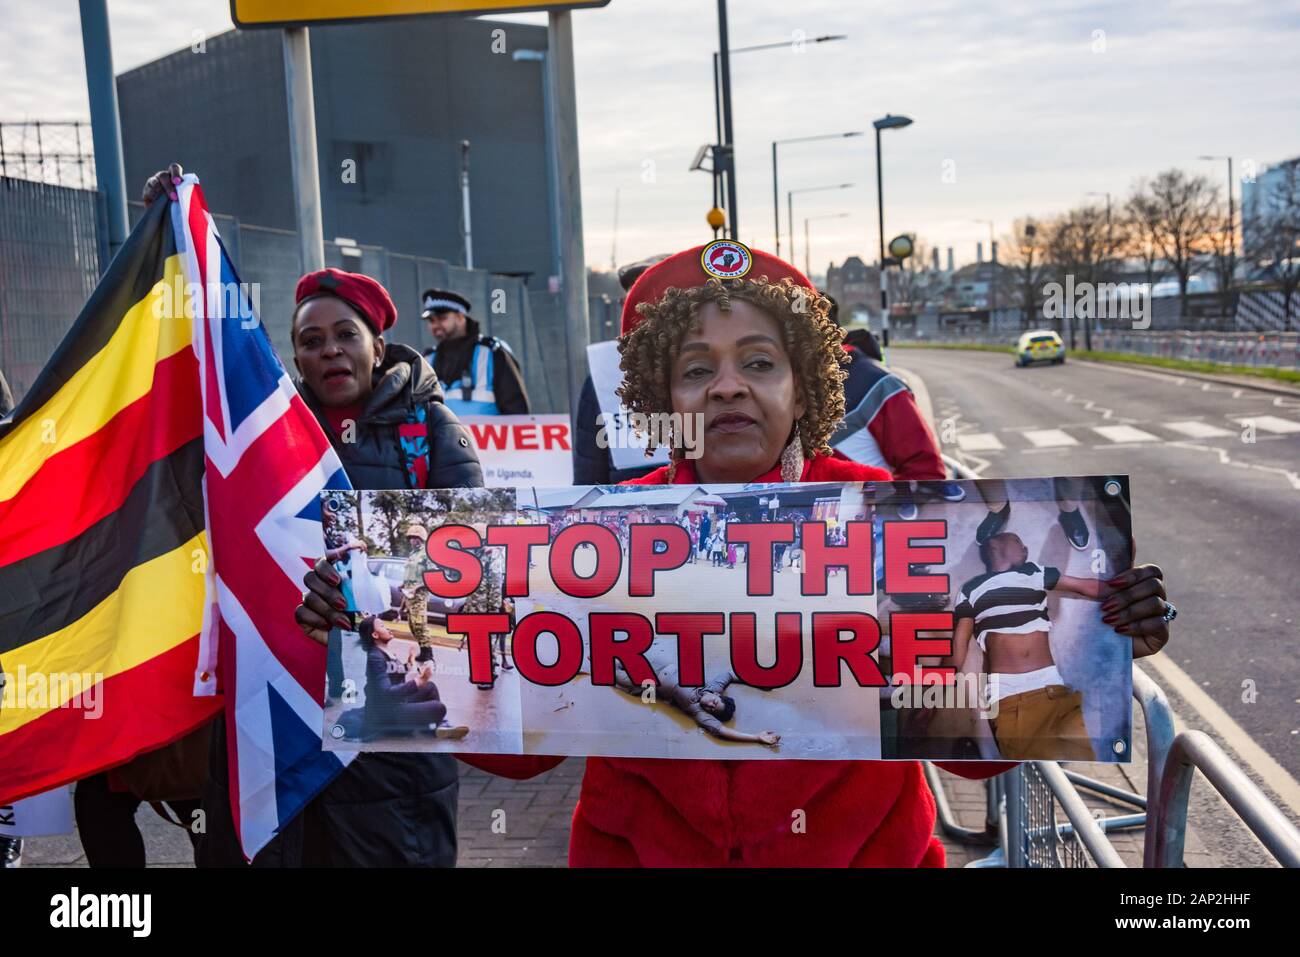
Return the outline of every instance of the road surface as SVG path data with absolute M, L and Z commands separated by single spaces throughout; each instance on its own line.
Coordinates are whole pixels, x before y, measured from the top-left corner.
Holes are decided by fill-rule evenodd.
M 1165 571 L 1170 597 L 1180 610 L 1175 634 L 1163 660 L 1147 668 L 1158 682 L 1178 697 L 1179 716 L 1234 749 L 1261 782 L 1290 804 L 1294 821 L 1300 796 L 1294 777 L 1300 772 L 1300 663 L 1296 655 L 1300 618 L 1296 581 L 1300 566 L 1300 397 L 1118 365 L 1068 361 L 1065 365 L 1016 368 L 1010 355 L 986 352 L 911 348 L 894 350 L 889 358 L 924 382 L 945 451 L 982 475 L 999 477 L 1129 473 L 1139 562 L 1158 563 Z

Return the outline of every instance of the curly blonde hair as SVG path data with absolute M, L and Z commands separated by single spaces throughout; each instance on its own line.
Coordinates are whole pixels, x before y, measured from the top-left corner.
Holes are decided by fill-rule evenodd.
M 786 278 L 774 284 L 764 276 L 724 282 L 711 278 L 702 286 L 690 289 L 669 288 L 657 303 L 643 303 L 636 308 L 643 322 L 618 341 L 624 382 L 618 393 L 630 412 L 649 415 L 672 412 L 671 375 L 683 341 L 703 306 L 713 302 L 724 312 L 730 312 L 732 302 L 742 300 L 773 317 L 780 328 L 783 344 L 791 362 L 796 386 L 803 391 L 806 412 L 796 421 L 805 457 L 830 453 L 828 441 L 845 412 L 843 385 L 849 360 L 842 346 L 843 332 L 829 317 L 831 301 Z

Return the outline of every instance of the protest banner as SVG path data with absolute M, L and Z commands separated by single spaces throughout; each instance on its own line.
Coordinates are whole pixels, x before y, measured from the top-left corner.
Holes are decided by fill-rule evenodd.
M 620 358 L 616 341 L 609 340 L 590 345 L 587 350 L 590 373 L 601 411 L 603 432 L 598 435 L 598 445 L 609 449 L 613 466 L 617 470 L 644 469 L 668 464 L 668 450 L 664 447 L 657 447 L 651 456 L 646 455 L 647 441 L 644 434 L 638 435 L 632 426 L 627 410 L 622 404 L 616 392 L 623 382 L 623 375 L 619 365 Z
M 573 478 L 571 428 L 569 417 L 563 414 L 488 416 L 462 416 L 460 421 L 468 430 L 474 442 L 483 471 L 485 485 L 491 487 L 503 487 L 527 485 L 556 486 L 572 484 Z
M 65 785 L 7 805 L 0 805 L 0 837 L 28 837 L 70 834 L 75 829 L 71 789 Z
M 1132 565 L 1128 478 L 1113 476 L 1000 481 L 627 486 L 322 493 L 326 547 L 364 542 L 370 565 L 393 567 L 391 605 L 358 621 L 357 632 L 335 632 L 347 679 L 344 700 L 325 707 L 326 748 L 681 758 L 1129 760 L 1131 642 L 1102 622 L 1100 604 L 1113 590 L 1105 583 Z

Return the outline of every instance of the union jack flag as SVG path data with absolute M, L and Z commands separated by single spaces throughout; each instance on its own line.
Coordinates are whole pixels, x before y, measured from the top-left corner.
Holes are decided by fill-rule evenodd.
M 196 177 L 186 175 L 171 210 L 177 248 L 185 264 L 203 408 L 206 514 L 211 556 L 196 694 L 215 694 L 215 673 L 225 696 L 232 810 L 244 854 L 250 859 L 347 765 L 353 756 L 321 750 L 326 650 L 304 636 L 294 619 L 304 574 L 323 549 L 319 492 L 352 487 L 334 450 L 287 375 L 221 242 Z

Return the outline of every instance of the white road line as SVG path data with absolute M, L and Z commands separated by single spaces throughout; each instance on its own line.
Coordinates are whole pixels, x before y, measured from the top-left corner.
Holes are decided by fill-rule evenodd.
M 1291 420 L 1269 415 L 1240 418 L 1234 420 L 1244 425 L 1253 425 L 1255 429 L 1278 434 L 1288 434 L 1300 432 L 1300 423 Z
M 1263 748 L 1208 694 L 1166 654 L 1158 654 L 1141 659 L 1142 665 L 1156 671 L 1164 684 L 1180 695 L 1262 781 L 1296 815 L 1300 815 L 1300 783 Z
M 996 451 L 1005 449 L 1003 444 L 993 433 L 969 433 L 956 436 L 957 442 L 961 450 L 967 452 Z
M 1159 437 L 1129 425 L 1115 425 L 1111 426 L 1103 426 L 1091 427 L 1094 432 L 1113 443 L 1126 443 L 1152 441 L 1159 441 Z
M 1023 433 L 1026 439 L 1036 448 L 1075 446 L 1079 444 L 1077 440 L 1066 432 L 1060 429 L 1045 429 L 1041 430 L 1027 430 Z
M 1221 392 L 1230 393 L 1232 398 L 1240 399 L 1245 391 L 1252 392 L 1245 398 L 1252 399 L 1272 399 L 1274 403 L 1283 407 L 1294 407 L 1295 399 L 1281 396 L 1273 396 L 1269 394 L 1254 391 L 1254 386 L 1248 384 L 1238 387 L 1196 379 L 1189 380 L 1172 372 L 1158 372 L 1125 366 L 1119 363 L 1102 363 L 1079 359 L 1075 363 L 1096 368 L 1105 367 L 1107 371 L 1159 380 L 1178 386 L 1188 385 L 1197 386 L 1204 392 Z
M 1231 430 L 1199 421 L 1164 422 L 1162 427 L 1192 438 L 1210 438 L 1228 436 L 1237 434 Z
M 1155 379 L 1178 386 L 1185 384 L 1189 380 L 1169 372 L 1154 372 L 1143 369 L 1129 367 L 1119 363 L 1091 362 L 1079 359 L 1075 362 L 1093 368 L 1101 368 L 1119 373 Z
M 1198 445 L 1192 442 L 1168 442 L 1166 446 L 1209 452 L 1217 456 L 1220 464 L 1234 467 L 1254 470 L 1281 476 L 1287 480 L 1293 489 L 1300 490 L 1300 474 L 1285 468 L 1238 461 L 1234 460 L 1226 449 L 1215 446 Z

